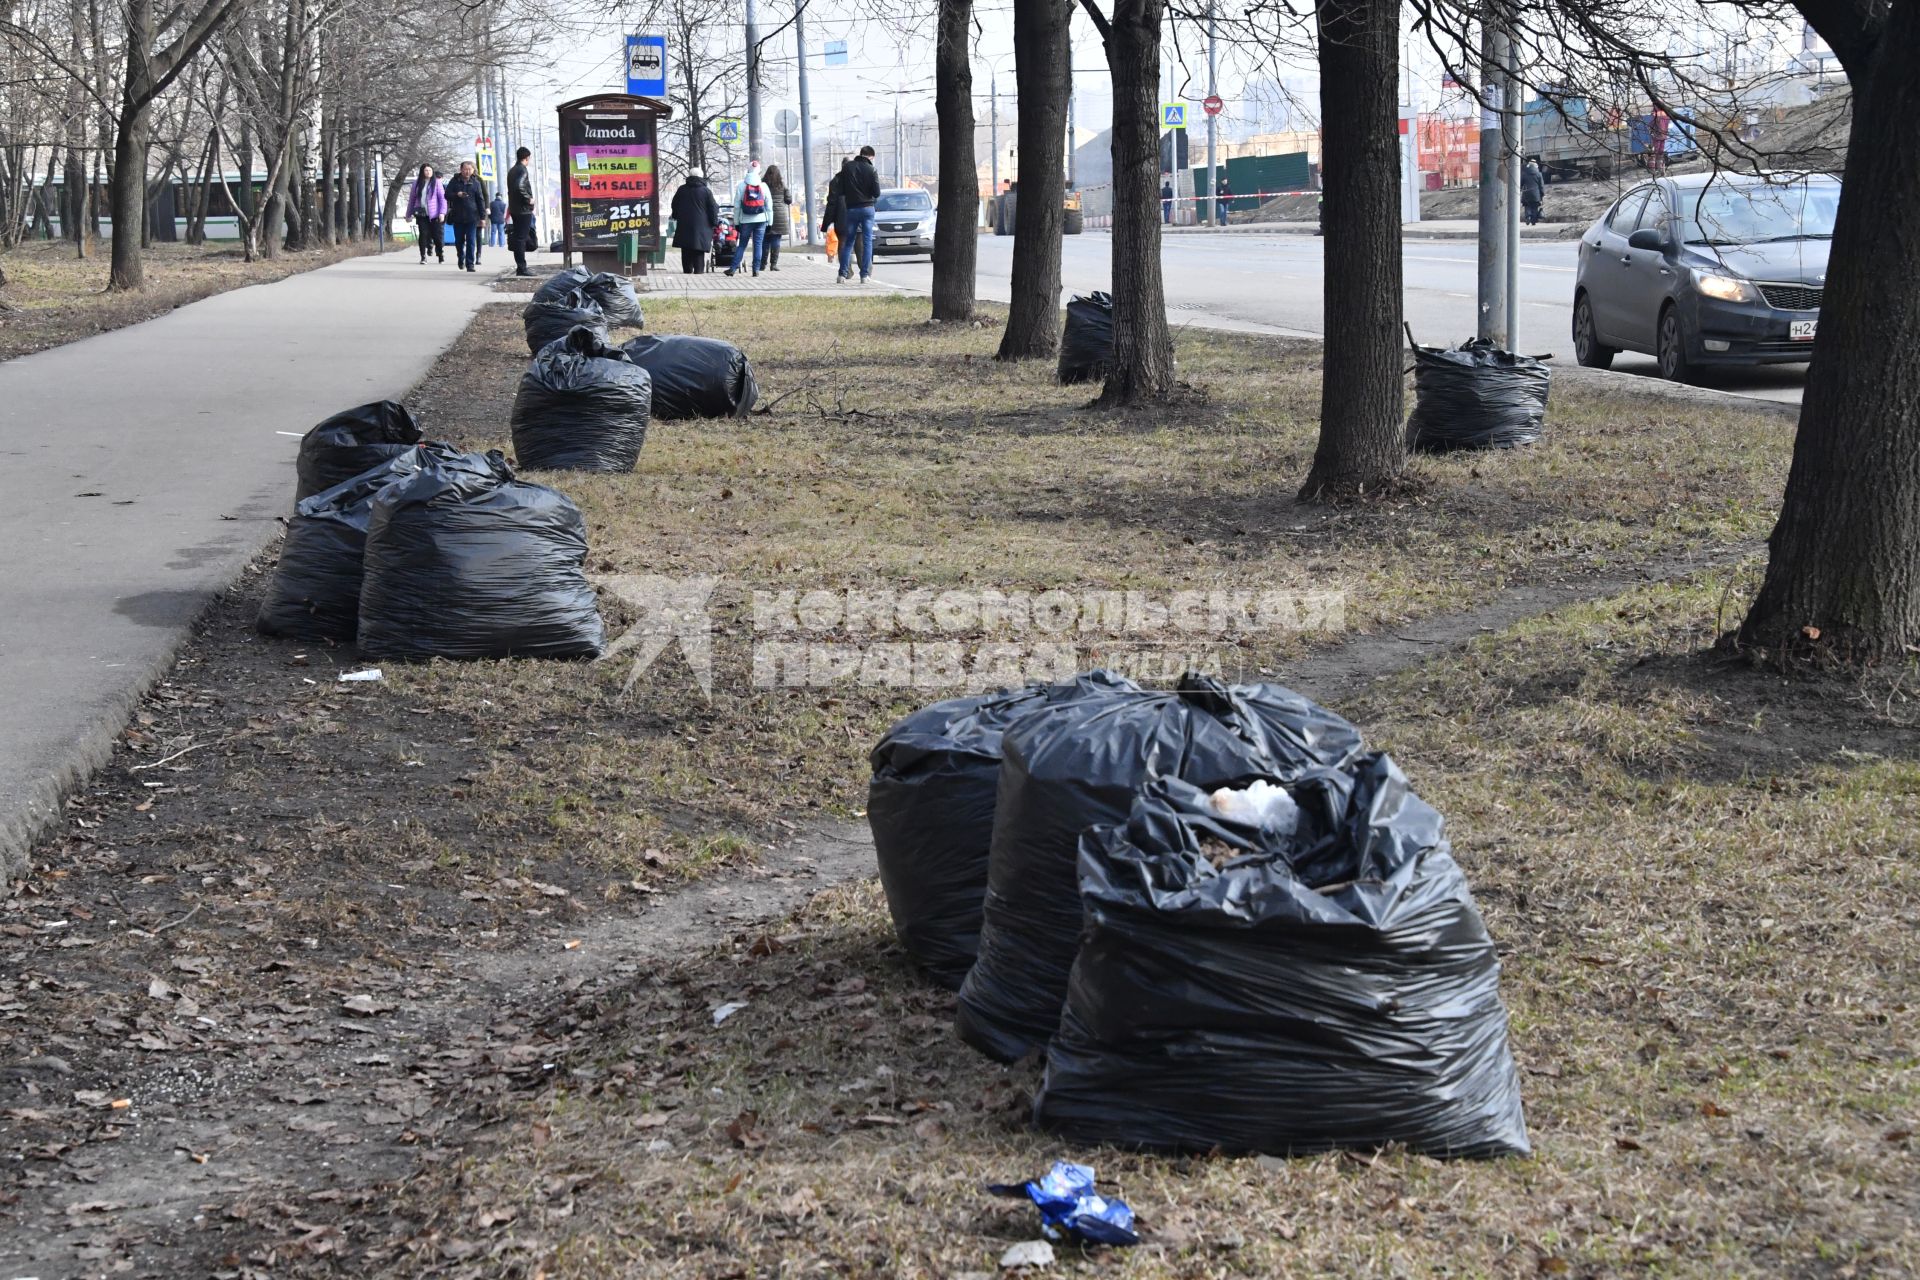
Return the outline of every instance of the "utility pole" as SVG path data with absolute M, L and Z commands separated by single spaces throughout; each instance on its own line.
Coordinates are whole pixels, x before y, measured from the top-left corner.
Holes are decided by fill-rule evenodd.
M 1221 222 L 1218 198 L 1219 180 L 1217 173 L 1217 117 L 1209 110 L 1207 116 L 1207 205 L 1209 212 L 1208 224 L 1217 228 Z M 1210 0 L 1208 11 L 1208 99 L 1217 97 L 1217 31 L 1214 5 Z
M 1066 185 L 1069 192 L 1077 189 L 1077 165 L 1075 153 L 1077 143 L 1076 104 L 1077 97 L 1071 59 L 1071 48 L 1069 44 L 1069 97 L 1067 107 L 1067 130 L 1066 147 L 1067 169 Z
M 808 85 L 806 41 L 804 31 L 804 12 L 806 0 L 797 0 L 794 25 L 797 59 L 798 88 L 802 146 L 803 192 L 802 207 L 805 220 L 805 242 L 812 245 L 815 232 L 815 222 L 812 202 L 814 191 L 813 153 L 810 100 Z
M 896 89 L 894 93 L 894 137 L 893 141 L 894 155 L 894 186 L 904 188 L 903 149 L 903 137 L 901 125 L 901 91 Z
M 1481 104 L 1479 219 L 1477 278 L 1478 287 L 1476 336 L 1511 350 L 1506 261 L 1511 220 L 1505 176 L 1504 129 L 1509 42 L 1500 0 L 1491 0 L 1482 7 L 1479 89 Z
M 990 65 L 990 140 L 991 150 L 990 169 L 991 197 L 997 200 L 1001 193 L 998 164 L 997 101 L 997 70 Z
M 755 0 L 746 0 L 745 30 L 747 65 L 748 125 L 747 147 L 750 159 L 758 157 L 761 140 L 761 80 Z
M 1519 42 L 1509 37 L 1503 97 L 1508 116 L 1503 138 L 1507 151 L 1505 174 L 1506 251 L 1505 266 L 1505 325 L 1508 349 L 1518 351 L 1520 340 L 1518 325 L 1518 272 L 1521 241 L 1520 224 L 1520 185 L 1525 126 L 1522 85 L 1519 75 Z

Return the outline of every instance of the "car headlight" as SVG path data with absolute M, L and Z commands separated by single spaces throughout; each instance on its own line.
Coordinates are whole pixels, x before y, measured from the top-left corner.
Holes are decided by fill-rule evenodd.
M 1742 278 L 1694 269 L 1693 276 L 1696 289 L 1703 295 L 1717 299 L 1733 302 L 1752 300 L 1755 296 L 1752 286 Z

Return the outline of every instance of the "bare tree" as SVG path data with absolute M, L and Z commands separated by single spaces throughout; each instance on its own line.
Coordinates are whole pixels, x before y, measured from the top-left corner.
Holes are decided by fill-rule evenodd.
M 972 22 L 972 0 L 940 0 L 936 52 L 936 112 L 939 123 L 939 217 L 936 222 L 932 291 L 932 318 L 936 320 L 970 320 L 976 300 L 978 194 L 969 32 Z
M 1069 33 L 1074 0 L 1015 0 L 1013 14 L 1018 106 L 1019 187 L 1016 200 L 1011 302 L 998 358 L 1006 360 L 1052 357 L 1059 341 L 1066 109 L 1071 87 Z

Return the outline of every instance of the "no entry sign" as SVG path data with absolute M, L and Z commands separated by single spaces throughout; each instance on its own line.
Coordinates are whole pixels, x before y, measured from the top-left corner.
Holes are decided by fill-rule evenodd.
M 1208 95 L 1202 102 L 1203 109 L 1208 116 L 1218 116 L 1224 109 L 1224 100 L 1217 95 Z

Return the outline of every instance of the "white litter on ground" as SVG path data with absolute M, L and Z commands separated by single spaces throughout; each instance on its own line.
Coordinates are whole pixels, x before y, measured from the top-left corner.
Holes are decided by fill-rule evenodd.
M 1284 788 L 1261 779 L 1257 779 L 1243 789 L 1221 788 L 1210 795 L 1211 807 L 1222 817 L 1254 825 L 1282 835 L 1293 835 L 1297 829 L 1300 816 L 1299 807 Z

